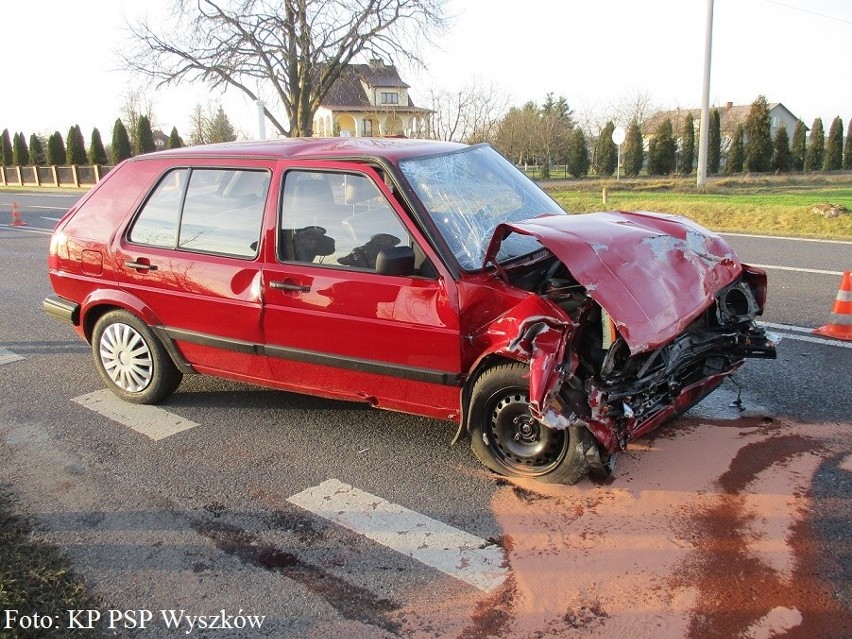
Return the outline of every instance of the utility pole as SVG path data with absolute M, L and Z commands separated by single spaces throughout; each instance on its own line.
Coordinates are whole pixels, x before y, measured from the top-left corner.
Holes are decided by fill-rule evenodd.
M 709 107 L 712 35 L 714 0 L 707 0 L 706 34 L 705 41 L 705 58 L 702 99 L 700 127 L 699 152 L 697 174 L 697 186 L 701 187 L 705 185 L 707 180 L 707 161 L 709 141 Z
M 265 120 L 265 103 L 261 100 L 259 98 L 256 102 L 258 117 L 258 139 L 262 140 L 266 139 Z

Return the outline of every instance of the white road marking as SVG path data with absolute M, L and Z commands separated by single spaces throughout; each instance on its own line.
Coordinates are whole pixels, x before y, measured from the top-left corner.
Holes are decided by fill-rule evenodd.
M 439 521 L 403 507 L 334 479 L 330 479 L 316 486 L 309 488 L 291 497 L 287 501 L 420 562 L 486 592 L 492 591 L 501 585 L 507 576 L 504 551 L 499 546 Z
M 725 232 L 720 232 L 719 235 L 728 236 L 743 237 L 761 239 L 769 239 L 807 242 L 828 243 L 847 245 L 852 245 L 851 241 L 813 238 L 803 238 L 783 236 L 762 235 Z
M 759 264 L 748 262 L 748 264 L 762 269 L 773 270 L 779 270 L 828 275 L 842 276 L 844 271 L 838 271 L 793 267 L 774 265 Z
M 81 405 L 101 415 L 128 427 L 137 432 L 157 441 L 198 426 L 198 423 L 185 419 L 155 406 L 131 404 L 123 401 L 108 390 L 102 390 L 73 398 L 72 401 Z
M 838 347 L 852 349 L 852 342 L 847 342 L 832 339 L 813 336 L 813 329 L 809 328 L 780 324 L 765 322 L 758 322 L 758 325 L 778 331 L 783 331 L 781 335 L 784 339 L 788 339 Z
M 0 365 L 10 364 L 15 362 L 24 360 L 24 357 L 6 349 L 0 348 Z

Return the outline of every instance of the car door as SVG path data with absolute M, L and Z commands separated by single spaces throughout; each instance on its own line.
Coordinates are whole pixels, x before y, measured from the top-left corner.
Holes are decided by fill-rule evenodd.
M 129 304 L 140 304 L 154 314 L 162 328 L 197 371 L 253 381 L 267 379 L 270 371 L 261 351 L 262 272 L 259 259 L 259 243 L 267 201 L 271 210 L 275 210 L 276 189 L 270 189 L 274 163 L 265 167 L 249 162 L 238 162 L 224 166 L 208 166 L 195 162 L 166 171 L 114 246 L 119 284 L 129 296 Z
M 376 406 L 450 419 L 458 418 L 461 379 L 459 325 L 454 283 L 441 269 L 417 232 L 376 172 L 367 166 L 337 165 L 303 162 L 290 166 L 284 174 L 276 235 L 276 253 L 268 259 L 264 276 L 264 331 L 271 370 L 279 385 L 332 397 L 364 400 Z M 417 271 L 406 275 L 387 275 L 376 272 L 376 258 L 381 250 L 406 246 L 415 250 Z

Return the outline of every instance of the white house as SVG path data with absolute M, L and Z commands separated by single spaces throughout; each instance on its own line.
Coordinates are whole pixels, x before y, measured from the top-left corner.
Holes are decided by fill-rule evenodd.
M 379 59 L 372 59 L 369 64 L 352 64 L 347 66 L 332 86 L 315 115 L 313 123 L 313 134 L 320 137 L 343 136 L 390 136 L 427 137 L 430 131 L 431 110 L 415 106 L 408 93 L 409 85 L 402 81 L 395 66 L 385 63 Z

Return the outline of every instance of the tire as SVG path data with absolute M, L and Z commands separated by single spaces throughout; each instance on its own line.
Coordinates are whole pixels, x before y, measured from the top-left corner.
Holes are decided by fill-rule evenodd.
M 155 404 L 166 398 L 179 386 L 183 375 L 176 367 L 162 345 L 143 321 L 136 316 L 124 310 L 113 310 L 102 316 L 95 325 L 92 340 L 93 357 L 99 374 L 108 388 L 119 397 L 128 402 L 140 404 Z
M 472 451 L 488 469 L 505 476 L 534 479 L 547 483 L 573 484 L 589 474 L 585 452 L 596 444 L 588 430 L 581 427 L 574 427 L 564 430 L 553 430 L 541 425 L 530 413 L 529 404 L 528 366 L 515 362 L 496 366 L 483 372 L 473 385 L 469 418 Z

